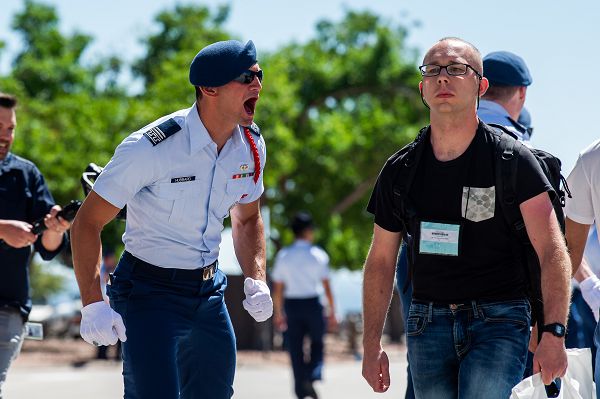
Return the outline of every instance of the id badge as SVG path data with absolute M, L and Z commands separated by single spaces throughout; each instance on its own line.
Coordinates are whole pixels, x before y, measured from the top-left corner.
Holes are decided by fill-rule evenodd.
M 42 340 L 43 338 L 43 325 L 40 323 L 30 322 L 26 322 L 25 325 L 25 331 L 24 338 L 27 339 L 38 340 Z
M 458 224 L 452 224 L 431 222 L 421 221 L 420 226 L 419 253 L 424 254 L 451 256 L 459 256 L 459 244 L 460 230 L 461 226 Z

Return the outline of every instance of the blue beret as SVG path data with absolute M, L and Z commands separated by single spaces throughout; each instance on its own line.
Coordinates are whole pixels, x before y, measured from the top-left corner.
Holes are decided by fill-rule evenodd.
M 215 42 L 202 49 L 194 58 L 190 66 L 189 79 L 192 85 L 197 86 L 214 87 L 218 87 L 226 84 L 238 76 L 257 62 L 256 48 L 251 40 L 244 44 L 235 40 Z
M 526 128 L 530 128 L 532 124 L 531 116 L 528 110 L 524 107 L 523 107 L 519 115 L 517 122 Z
M 529 71 L 523 59 L 515 54 L 505 51 L 491 52 L 483 58 L 484 77 L 488 78 L 490 85 L 509 86 L 528 86 L 533 82 Z

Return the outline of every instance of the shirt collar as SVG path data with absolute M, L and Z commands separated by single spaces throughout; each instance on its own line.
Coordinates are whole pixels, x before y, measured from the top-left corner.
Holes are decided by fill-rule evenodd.
M 503 107 L 499 104 L 493 101 L 481 99 L 480 102 L 479 106 L 480 110 L 490 112 L 506 117 L 510 117 L 510 116 L 504 107 Z
M 190 154 L 194 154 L 213 142 L 206 128 L 200 118 L 196 103 L 194 103 L 192 107 L 188 111 L 185 120 L 186 125 L 190 139 Z M 224 147 L 232 147 L 232 149 L 237 149 L 244 141 L 242 127 L 238 125 L 237 129 L 234 129 L 232 135 L 226 143 Z M 231 144 L 227 145 L 231 140 Z
M 508 128 L 516 134 L 521 141 L 529 141 L 530 136 L 525 127 L 516 121 L 512 119 L 504 107 L 496 102 L 482 99 L 480 102 L 478 113 L 482 116 L 484 120 L 489 119 L 489 115 L 493 115 L 497 118 L 505 118 L 508 123 L 494 120 L 490 123 L 499 123 Z
M 14 155 L 10 152 L 8 152 L 5 158 L 1 161 L 0 162 L 0 173 L 3 173 L 9 170 L 10 167 L 14 160 Z
M 190 155 L 199 151 L 212 142 L 212 140 L 207 130 L 200 119 L 196 103 L 195 101 L 193 105 L 189 110 L 185 118 L 185 124 L 189 135 L 190 145 Z

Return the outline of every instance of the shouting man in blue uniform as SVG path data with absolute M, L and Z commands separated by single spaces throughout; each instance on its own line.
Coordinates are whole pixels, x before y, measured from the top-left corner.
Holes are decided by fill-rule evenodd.
M 33 163 L 10 152 L 15 135 L 17 99 L 11 95 L 0 93 L 0 265 L 2 269 L 2 278 L 0 278 L 0 399 L 2 395 L 2 385 L 11 362 L 18 354 L 22 343 L 24 332 L 24 323 L 28 317 L 31 307 L 28 270 L 32 248 L 39 253 L 44 260 L 50 260 L 60 252 L 67 242 L 65 232 L 69 227 L 69 223 L 56 215 L 62 209 L 55 204 L 41 173 Z M 39 237 L 31 232 L 33 223 L 42 217 L 47 228 Z
M 196 91 L 196 101 L 191 108 L 178 111 L 163 117 L 127 137 L 117 148 L 113 157 L 97 180 L 74 221 L 72 246 L 75 269 L 83 301 L 81 335 L 87 342 L 97 345 L 114 344 L 119 338 L 123 343 L 125 398 L 164 399 L 187 398 L 231 398 L 232 390 L 236 359 L 235 337 L 223 297 L 227 281 L 217 262 L 224 218 L 231 215 L 235 251 L 246 278 L 244 308 L 260 323 L 272 315 L 273 305 L 265 279 L 265 244 L 263 223 L 259 208 L 259 200 L 263 192 L 263 171 L 266 155 L 265 143 L 253 119 L 262 84 L 263 73 L 257 62 L 255 46 L 252 42 L 225 41 L 211 44 L 200 51 L 191 63 L 189 77 Z M 125 250 L 107 288 L 110 306 L 102 300 L 99 278 L 101 248 L 100 231 L 126 204 L 127 208 L 126 230 L 123 238 Z

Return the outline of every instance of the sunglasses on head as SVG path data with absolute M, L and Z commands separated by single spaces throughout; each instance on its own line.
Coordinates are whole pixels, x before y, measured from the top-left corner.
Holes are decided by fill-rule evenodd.
M 238 76 L 232 80 L 243 84 L 249 84 L 253 82 L 255 76 L 257 77 L 260 82 L 262 82 L 263 78 L 263 70 L 255 71 L 247 70 L 243 72 Z

